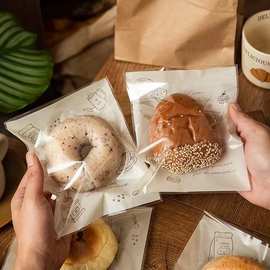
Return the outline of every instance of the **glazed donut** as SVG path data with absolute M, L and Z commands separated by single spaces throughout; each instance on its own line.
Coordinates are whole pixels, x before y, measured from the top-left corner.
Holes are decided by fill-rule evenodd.
M 217 138 L 215 131 L 212 127 L 204 111 L 202 106 L 189 96 L 180 94 L 173 94 L 160 102 L 156 108 L 154 113 L 150 121 L 149 132 L 149 140 L 153 147 L 149 159 L 159 163 L 172 174 L 180 174 L 189 173 L 195 170 L 210 166 L 217 162 L 221 158 L 223 151 L 222 145 Z
M 68 118 L 63 121 L 54 127 L 49 134 L 47 142 L 45 146 L 45 151 L 47 163 L 48 173 L 52 178 L 61 183 L 65 184 L 66 189 L 70 187 L 82 192 L 89 191 L 107 185 L 118 176 L 125 162 L 125 149 L 117 137 L 113 129 L 106 121 L 99 117 L 95 116 L 77 116 L 79 117 Z
M 105 223 L 102 219 L 98 219 L 93 223 L 88 226 L 85 230 L 74 233 L 72 236 L 70 251 L 69 255 L 64 264 L 61 268 L 61 270 L 104 270 L 109 268 L 115 257 L 118 249 L 118 243 L 116 238 L 109 225 Z
M 222 256 L 207 263 L 202 269 L 203 270 L 229 270 L 227 269 L 236 270 L 266 270 L 266 267 L 265 267 L 254 260 L 253 259 L 241 256 Z

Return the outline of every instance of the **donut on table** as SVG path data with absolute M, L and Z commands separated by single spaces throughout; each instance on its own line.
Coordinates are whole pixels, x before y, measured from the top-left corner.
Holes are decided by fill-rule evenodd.
M 85 230 L 77 232 L 73 234 L 71 242 L 70 253 L 64 264 L 61 268 L 61 270 L 105 270 L 109 268 L 115 257 L 118 249 L 118 243 L 116 238 L 109 225 L 105 223 L 102 219 L 98 219 L 93 223 L 88 226 Z
M 125 162 L 125 148 L 117 137 L 112 127 L 106 121 L 99 117 L 95 116 L 79 116 L 66 119 L 52 129 L 48 137 L 48 141 L 45 146 L 45 152 L 47 160 L 47 166 L 49 175 L 58 182 L 65 184 L 66 189 L 70 187 L 82 192 L 89 191 L 107 185 L 118 176 Z

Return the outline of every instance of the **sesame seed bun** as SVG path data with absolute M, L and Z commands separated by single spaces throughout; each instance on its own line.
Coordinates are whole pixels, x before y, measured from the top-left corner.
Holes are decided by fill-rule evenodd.
M 206 264 L 202 269 L 203 270 L 266 270 L 266 267 L 265 267 L 254 260 L 246 257 L 236 256 L 224 256 L 213 260 Z
M 217 137 L 216 131 L 211 125 L 209 119 L 204 110 L 203 106 L 187 95 L 179 94 L 174 94 L 167 97 L 158 104 L 150 121 L 149 132 L 149 138 L 150 144 L 160 142 L 153 147 L 150 158 L 156 162 L 162 162 L 162 166 L 170 172 L 174 174 L 179 174 L 188 173 L 198 169 L 210 166 L 216 163 L 221 157 L 223 153 L 222 145 Z
M 103 270 L 108 269 L 115 257 L 118 249 L 118 245 L 117 240 L 109 225 L 106 224 L 102 219 L 98 219 L 93 223 L 88 226 L 85 230 L 75 233 L 72 238 L 71 244 L 71 248 L 69 256 L 60 270 Z

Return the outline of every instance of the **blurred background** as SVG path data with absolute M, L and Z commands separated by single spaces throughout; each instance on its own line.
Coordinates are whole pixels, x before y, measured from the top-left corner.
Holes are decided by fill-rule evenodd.
M 55 63 L 54 77 L 52 83 L 53 90 L 47 91 L 41 99 L 41 103 L 59 95 L 65 94 L 69 93 L 93 80 L 96 74 L 109 56 L 113 54 L 114 42 L 114 27 L 116 16 L 116 0 L 71 0 L 67 1 L 61 0 L 56 1 L 50 0 L 2 0 L 0 3 L 0 8 L 9 10 L 15 13 L 21 20 L 27 29 L 39 33 L 39 38 L 40 46 L 49 48 L 53 55 Z M 244 20 L 251 15 L 261 10 L 269 8 L 269 0 L 239 0 L 238 13 Z M 39 101 L 33 105 L 35 106 L 40 103 Z

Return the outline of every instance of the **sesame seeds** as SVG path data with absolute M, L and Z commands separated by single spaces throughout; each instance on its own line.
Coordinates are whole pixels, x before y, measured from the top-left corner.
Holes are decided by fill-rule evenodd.
M 182 174 L 189 173 L 195 170 L 200 169 L 211 166 L 219 160 L 220 160 L 223 151 L 221 147 L 218 143 L 214 143 L 207 141 L 201 141 L 203 142 L 196 143 L 192 145 L 187 145 L 189 144 L 168 149 L 165 153 L 163 158 L 165 159 L 162 162 L 162 167 L 166 169 L 171 173 L 176 174 Z M 156 162 L 160 162 L 162 156 L 158 156 L 154 158 Z

